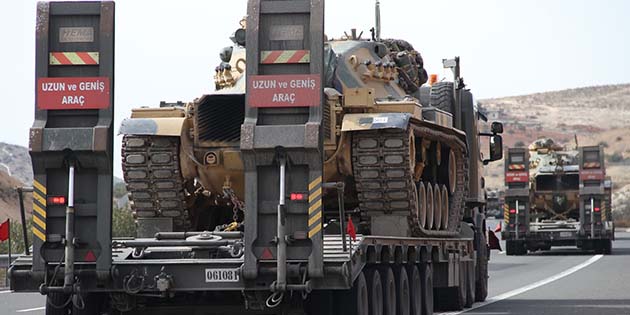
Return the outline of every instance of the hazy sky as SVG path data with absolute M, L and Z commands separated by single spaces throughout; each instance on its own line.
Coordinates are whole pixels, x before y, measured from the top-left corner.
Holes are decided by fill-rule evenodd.
M 443 74 L 440 59 L 457 55 L 462 57 L 462 74 L 478 98 L 504 96 L 584 86 L 630 82 L 630 42 L 627 37 L 630 30 L 630 1 L 618 0 L 587 1 L 583 0 L 443 0 L 435 1 L 415 0 L 405 1 L 381 0 L 382 24 L 382 37 L 401 38 L 410 41 L 422 54 L 429 72 Z M 232 44 L 228 36 L 238 27 L 238 21 L 246 14 L 246 0 L 216 1 L 161 1 L 121 0 L 116 2 L 116 30 L 115 83 L 116 133 L 121 120 L 128 116 L 132 107 L 147 105 L 155 106 L 161 101 L 188 101 L 213 90 L 213 69 L 219 62 L 219 48 Z M 34 37 L 36 0 L 7 0 L 0 11 L 0 76 L 1 126 L 0 141 L 28 146 L 28 129 L 32 125 L 34 101 Z M 374 22 L 373 0 L 328 0 L 326 4 L 326 32 L 329 37 L 338 37 L 353 27 L 363 31 L 366 38 Z M 121 138 L 117 137 L 115 142 L 119 148 Z M 115 174 L 121 174 L 118 165 Z

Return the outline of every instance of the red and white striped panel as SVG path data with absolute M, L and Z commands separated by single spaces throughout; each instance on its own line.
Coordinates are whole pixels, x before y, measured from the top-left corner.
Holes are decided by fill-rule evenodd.
M 273 50 L 271 51 L 262 51 L 260 56 L 261 64 L 285 64 L 306 63 L 310 63 L 310 51 L 306 50 Z
M 99 52 L 51 52 L 49 55 L 49 65 L 99 65 Z

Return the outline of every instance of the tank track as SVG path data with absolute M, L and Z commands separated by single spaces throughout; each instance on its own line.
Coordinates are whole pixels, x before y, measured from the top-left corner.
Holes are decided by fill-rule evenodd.
M 173 218 L 173 231 L 185 231 L 189 229 L 190 221 L 185 204 L 184 181 L 181 174 L 179 156 L 179 137 L 125 135 L 123 139 L 122 152 L 122 166 L 124 178 L 128 192 L 131 208 L 136 218 L 145 218 L 166 217 Z
M 353 133 L 352 150 L 353 171 L 357 189 L 360 209 L 368 215 L 378 213 L 407 215 L 409 226 L 412 236 L 456 236 L 459 232 L 459 224 L 463 218 L 468 178 L 468 158 L 466 154 L 466 146 L 456 135 L 426 127 L 413 125 L 408 130 L 392 129 L 387 129 L 357 132 Z M 410 155 L 410 132 L 413 132 L 415 137 L 439 141 L 453 150 L 456 157 L 456 187 L 455 192 L 449 195 L 449 218 L 447 230 L 430 230 L 420 226 L 417 210 L 418 205 L 417 184 L 414 180 L 412 172 L 412 162 Z

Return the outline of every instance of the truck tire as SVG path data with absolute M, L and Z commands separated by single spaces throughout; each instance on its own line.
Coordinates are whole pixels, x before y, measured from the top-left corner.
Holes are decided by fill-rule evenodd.
M 464 308 L 467 302 L 467 294 L 468 270 L 466 262 L 460 262 L 459 284 L 458 288 L 457 297 L 458 299 L 455 310 L 460 310 Z
M 410 284 L 407 272 L 405 266 L 397 265 L 393 267 L 394 272 L 396 285 L 396 303 L 397 315 L 410 315 L 410 308 L 411 306 L 410 301 L 411 299 Z
M 466 300 L 465 307 L 468 308 L 472 307 L 472 306 L 476 300 L 476 295 L 475 268 L 474 263 L 475 262 L 471 261 L 466 263 L 467 270 L 466 275 L 467 273 L 466 290 Z
M 524 255 L 528 252 L 523 241 L 513 240 L 507 240 L 506 243 L 506 255 L 511 256 L 515 256 Z
M 423 294 L 422 293 L 422 278 L 419 270 L 417 266 L 413 265 L 408 266 L 407 273 L 409 278 L 410 300 L 410 315 L 422 315 Z
M 430 93 L 430 105 L 444 111 L 449 113 L 453 113 L 454 103 L 454 89 L 453 82 L 436 82 L 431 86 Z
M 379 270 L 383 287 L 383 315 L 396 315 L 397 307 L 397 298 L 396 283 L 393 271 L 389 266 L 386 266 L 379 268 Z
M 369 307 L 369 315 L 383 315 L 384 306 L 383 301 L 384 300 L 383 293 L 383 286 L 381 280 L 380 274 L 374 269 L 368 269 L 366 274 L 367 278 L 367 283 Z
M 70 308 L 71 302 L 68 295 L 60 293 L 51 293 L 46 296 L 45 315 L 66 315 Z
M 487 244 L 485 233 L 480 233 L 480 239 L 479 246 L 477 252 L 477 258 L 476 271 L 477 273 L 475 289 L 475 300 L 478 302 L 482 302 L 486 300 L 488 293 L 488 261 L 489 259 L 488 254 L 489 250 Z
M 89 293 L 79 299 L 77 294 L 73 297 L 72 310 L 72 315 L 89 315 L 100 314 L 103 304 L 103 296 L 97 293 Z
M 362 271 L 355 281 L 353 287 L 349 290 L 345 291 L 338 295 L 337 301 L 329 306 L 337 305 L 341 305 L 342 314 L 355 315 L 369 315 L 369 305 L 371 302 L 369 299 L 369 291 L 365 275 Z M 327 312 L 328 307 L 318 306 L 313 308 L 309 314 L 332 314 L 332 312 Z
M 431 86 L 424 85 L 419 88 L 418 93 L 418 99 L 423 106 L 430 106 L 431 102 Z
M 429 263 L 420 263 L 419 268 L 421 280 L 422 298 L 422 315 L 432 315 L 434 310 L 434 295 L 433 280 L 432 265 Z
M 612 254 L 612 240 L 608 239 L 604 239 L 606 240 L 602 240 L 603 254 L 608 255 Z

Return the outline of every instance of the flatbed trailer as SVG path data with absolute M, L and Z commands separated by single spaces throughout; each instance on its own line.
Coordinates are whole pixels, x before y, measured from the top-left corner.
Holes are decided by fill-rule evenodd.
M 434 309 L 459 310 L 487 297 L 489 254 L 480 171 L 481 163 L 477 141 L 477 121 L 482 115 L 472 107 L 457 106 L 458 137 L 474 134 L 466 143 L 470 154 L 465 156 L 472 193 L 455 212 L 464 219 L 451 231 L 434 231 L 437 236 L 419 237 L 363 235 L 346 232 L 344 200 L 340 199 L 336 223 L 316 199 L 322 189 L 343 187 L 343 183 L 322 183 L 321 97 L 313 106 L 294 109 L 258 109 L 247 105 L 242 130 L 241 147 L 245 163 L 246 204 L 245 227 L 242 231 L 156 231 L 154 237 L 112 239 L 112 204 L 114 2 L 41 2 L 38 6 L 37 35 L 37 97 L 30 145 L 34 171 L 34 234 L 33 254 L 19 257 L 9 269 L 10 287 L 14 292 L 39 292 L 47 296 L 46 315 L 85 314 L 166 314 L 184 311 L 225 314 L 306 313 L 311 314 L 432 314 Z M 263 1 L 250 1 L 248 9 L 248 75 L 283 77 L 298 74 L 316 80 L 323 72 L 323 1 Z M 271 45 L 264 36 L 295 43 L 295 36 L 305 37 L 303 44 L 310 52 L 310 64 L 286 65 L 259 64 L 260 50 Z M 68 95 L 50 94 L 46 86 L 86 86 L 98 87 L 87 94 L 70 88 Z M 493 125 L 492 139 L 497 151 L 492 152 L 493 160 L 501 159 L 501 124 Z M 309 198 L 286 206 L 286 191 L 311 191 Z M 459 77 L 459 64 L 456 60 L 445 60 L 445 67 L 456 69 L 457 95 L 463 95 L 463 81 Z M 433 109 L 434 121 L 426 119 L 425 124 L 440 130 L 436 117 L 446 118 L 452 124 L 452 115 Z M 66 96 L 86 102 L 67 105 Z M 257 124 L 259 112 L 267 118 L 264 124 Z M 81 57 L 81 64 L 73 64 L 74 55 Z M 287 161 L 292 161 L 292 170 L 287 171 Z M 283 118 L 273 117 L 274 110 Z
M 530 165 L 536 165 L 530 159 L 528 150 L 524 148 L 509 148 L 505 176 L 507 186 L 504 209 L 504 225 L 502 237 L 506 242 L 506 251 L 508 255 L 523 255 L 529 251 L 548 250 L 553 246 L 573 246 L 585 250 L 593 250 L 600 253 L 611 254 L 614 237 L 614 225 L 612 221 L 610 195 L 611 180 L 605 176 L 605 170 L 603 148 L 596 146 L 584 146 L 574 153 L 580 158 L 572 163 L 575 164 L 543 166 L 538 169 L 538 174 L 530 174 Z M 556 183 L 560 183 L 561 188 L 553 189 L 549 182 L 555 187 Z M 554 200 L 549 201 L 553 198 L 564 202 L 565 206 L 560 206 L 560 202 Z M 555 210 L 548 206 L 551 202 L 555 203 Z M 542 214 L 547 218 L 541 219 Z

